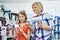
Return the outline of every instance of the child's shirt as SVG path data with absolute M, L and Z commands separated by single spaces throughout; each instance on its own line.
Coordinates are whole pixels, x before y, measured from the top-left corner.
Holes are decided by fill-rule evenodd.
M 27 40 L 24 36 L 20 31 L 21 28 L 20 27 L 16 27 L 17 32 L 18 34 L 17 35 L 17 39 L 20 40 Z M 24 32 L 25 33 L 28 35 L 28 30 L 29 28 L 26 23 L 25 26 L 24 24 L 22 28 Z M 18 24 L 18 26 L 19 26 L 19 25 Z

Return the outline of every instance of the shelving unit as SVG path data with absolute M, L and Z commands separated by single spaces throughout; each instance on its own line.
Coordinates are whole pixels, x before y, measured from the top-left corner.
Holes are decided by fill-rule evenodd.
M 11 23 L 9 21 L 11 17 L 11 15 L 9 19 L 9 16 L 11 12 L 11 10 L 0 10 L 0 15 L 1 13 L 0 18 L 0 20 L 2 24 L 2 26 L 6 26 L 7 27 L 6 25 L 9 24 L 7 22 Z M 7 38 L 6 40 L 12 40 L 14 38 L 11 36 L 7 36 L 6 34 Z M 4 36 L 0 35 L 0 39 L 1 40 L 2 40 L 2 37 Z M 1 34 L 2 29 L 1 31 L 0 29 L 0 34 Z M 10 23 L 9 25 L 11 25 Z M 6 24 L 6 23 L 7 23 L 8 24 Z M 3 24 L 4 24 L 5 25 L 3 25 Z M 8 30 L 9 30 L 9 29 L 8 28 Z
M 54 28 L 54 39 L 58 39 L 56 40 L 60 39 L 60 17 L 59 16 L 55 16 Z

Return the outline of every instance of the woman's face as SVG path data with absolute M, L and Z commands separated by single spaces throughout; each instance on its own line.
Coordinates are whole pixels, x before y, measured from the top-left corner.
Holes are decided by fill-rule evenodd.
M 25 16 L 23 14 L 19 14 L 19 19 L 21 23 L 22 21 L 22 24 L 25 20 Z
M 40 12 L 40 11 L 37 5 L 36 4 L 32 6 L 32 8 L 34 12 L 34 13 L 39 14 Z

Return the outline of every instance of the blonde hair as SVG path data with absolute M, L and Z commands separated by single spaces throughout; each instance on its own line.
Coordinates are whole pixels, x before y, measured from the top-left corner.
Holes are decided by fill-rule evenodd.
M 34 2 L 32 5 L 32 6 L 37 5 L 39 10 L 42 12 L 43 12 L 43 6 L 41 2 Z
M 25 16 L 25 21 L 23 22 L 26 22 L 27 18 L 27 16 L 25 10 L 23 10 L 19 12 L 18 15 L 18 25 L 20 23 L 19 16 L 21 14 Z

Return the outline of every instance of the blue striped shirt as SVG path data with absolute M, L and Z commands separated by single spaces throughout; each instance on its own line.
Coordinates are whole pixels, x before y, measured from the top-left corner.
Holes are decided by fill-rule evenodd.
M 51 30 L 50 31 L 42 29 L 43 28 L 38 28 L 38 27 L 37 23 L 40 22 L 42 22 L 43 26 L 49 25 L 47 26 L 51 28 L 49 29 L 52 29 L 53 25 L 53 20 L 51 15 L 47 14 L 42 14 L 38 17 L 34 17 L 32 20 L 33 26 L 35 31 L 34 32 L 34 40 L 38 40 L 38 39 L 42 38 L 42 40 L 47 40 L 51 35 Z

